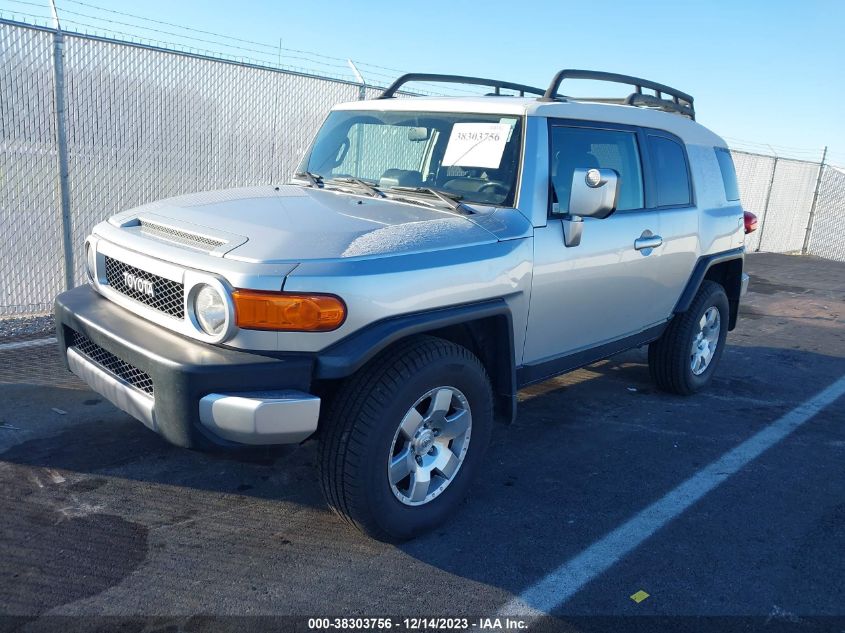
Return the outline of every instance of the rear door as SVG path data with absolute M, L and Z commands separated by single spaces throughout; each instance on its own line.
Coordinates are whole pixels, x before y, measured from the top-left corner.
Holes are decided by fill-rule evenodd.
M 564 244 L 561 220 L 551 215 L 546 226 L 535 229 L 535 262 L 528 328 L 523 362 L 527 365 L 547 362 L 634 335 L 666 320 L 671 311 L 660 269 L 661 246 L 640 249 L 642 237 L 661 236 L 660 214 L 646 199 L 646 141 L 642 130 L 631 126 L 565 121 L 550 121 L 550 173 L 553 195 L 561 211 L 566 210 L 574 168 L 614 168 L 620 175 L 620 196 L 616 213 L 603 220 L 584 218 L 581 245 L 567 248 Z

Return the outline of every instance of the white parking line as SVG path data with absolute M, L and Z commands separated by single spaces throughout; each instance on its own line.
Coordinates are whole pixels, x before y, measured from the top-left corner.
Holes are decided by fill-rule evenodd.
M 845 394 L 845 375 L 830 386 L 792 410 L 689 478 L 663 497 L 599 540 L 511 600 L 500 609 L 499 615 L 531 617 L 545 614 L 564 603 L 591 581 L 603 573 L 647 539 L 765 451 L 781 441 L 827 406 Z
M 56 343 L 57 339 L 54 337 L 48 338 L 24 341 L 10 343 L 0 344 L 0 351 L 6 351 L 30 348 L 33 347 L 37 347 Z

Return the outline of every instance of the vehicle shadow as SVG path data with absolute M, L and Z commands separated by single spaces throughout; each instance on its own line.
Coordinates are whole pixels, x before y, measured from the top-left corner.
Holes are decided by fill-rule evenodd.
M 322 508 L 323 503 L 311 472 L 314 467 L 315 452 L 309 442 L 303 446 L 259 447 L 227 451 L 203 452 L 183 449 L 169 445 L 153 432 L 96 397 L 88 400 L 107 411 L 103 416 L 66 426 L 55 433 L 23 441 L 0 453 L 0 462 L 97 476 L 116 477 L 152 484 L 195 487 L 210 493 L 229 493 L 265 499 L 291 499 L 291 491 L 263 485 L 280 474 L 284 481 L 297 484 L 296 502 Z
M 6 405 L 0 412 L 0 463 L 83 474 L 101 479 L 111 477 L 152 484 L 199 489 L 211 493 L 227 493 L 270 500 L 284 498 L 317 508 L 325 508 L 314 476 L 315 452 L 312 446 L 257 447 L 233 451 L 201 452 L 182 449 L 169 445 L 156 434 L 114 407 L 66 370 L 54 345 L 10 353 L 0 353 L 0 396 Z
M 650 383 L 644 350 L 635 350 L 521 391 L 518 420 L 512 425 L 497 425 L 483 470 L 468 497 L 452 520 L 432 533 L 397 547 L 402 553 L 445 572 L 512 592 L 520 591 L 660 497 L 701 468 L 844 373 L 844 358 L 798 350 L 730 345 L 711 388 L 690 398 L 661 394 Z M 200 498 L 218 514 L 257 499 L 282 512 L 311 512 L 302 530 L 314 530 L 312 557 L 323 556 L 319 538 L 354 544 L 369 556 L 394 549 L 388 545 L 370 544 L 326 510 L 317 481 L 315 441 L 297 447 L 221 453 L 199 453 L 169 446 L 156 435 L 87 391 L 32 386 L 24 383 L 2 387 L 11 405 L 35 398 L 42 412 L 60 402 L 68 411 L 61 426 L 36 428 L 30 437 L 0 452 L 0 463 L 8 472 L 3 478 L 2 491 L 10 510 L 45 481 L 33 483 L 33 471 L 37 477 L 57 476 L 69 481 L 63 496 L 84 496 L 111 481 L 122 481 L 121 495 L 134 489 L 134 511 L 148 528 L 191 520 L 200 512 L 191 506 Z M 264 516 L 243 516 L 242 521 L 267 521 Z M 21 518 L 20 533 L 26 534 L 26 520 Z

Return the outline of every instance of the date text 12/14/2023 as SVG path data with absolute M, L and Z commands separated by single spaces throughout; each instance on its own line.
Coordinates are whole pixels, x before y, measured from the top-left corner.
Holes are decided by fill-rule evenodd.
M 402 618 L 380 617 L 353 617 L 349 618 L 342 617 L 338 618 L 308 618 L 308 630 L 407 630 L 411 631 L 440 630 L 482 630 L 489 631 L 526 630 L 530 624 L 526 621 L 518 618 L 484 617 L 474 619 L 463 617 L 452 618 L 448 617 L 408 617 Z

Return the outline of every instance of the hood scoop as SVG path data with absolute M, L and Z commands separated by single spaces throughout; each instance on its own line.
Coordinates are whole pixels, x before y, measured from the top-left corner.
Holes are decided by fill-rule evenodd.
M 121 222 L 121 228 L 156 240 L 220 256 L 246 242 L 248 238 L 181 221 L 177 221 L 150 213 L 144 213 Z
M 213 250 L 227 243 L 227 241 L 196 233 L 192 233 L 143 218 L 139 218 L 139 232 L 146 235 L 166 241 L 173 242 L 202 250 Z

